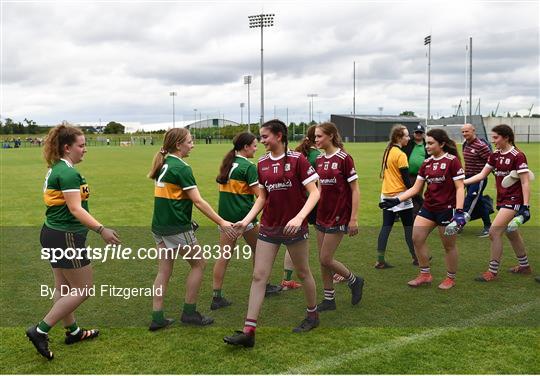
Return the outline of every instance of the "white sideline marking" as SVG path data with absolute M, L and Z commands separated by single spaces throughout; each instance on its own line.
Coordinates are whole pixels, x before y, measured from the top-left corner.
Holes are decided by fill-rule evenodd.
M 346 362 L 358 359 L 358 358 L 380 352 L 384 352 L 398 348 L 409 344 L 426 340 L 445 334 L 452 331 L 457 331 L 490 321 L 502 318 L 525 311 L 539 305 L 540 301 L 538 300 L 518 305 L 515 305 L 508 308 L 473 318 L 459 321 L 452 327 L 441 327 L 427 330 L 423 332 L 405 337 L 399 337 L 392 340 L 368 347 L 355 350 L 344 354 L 326 358 L 303 365 L 304 366 L 289 368 L 281 374 L 311 374 L 320 373 L 321 370 L 336 367 Z

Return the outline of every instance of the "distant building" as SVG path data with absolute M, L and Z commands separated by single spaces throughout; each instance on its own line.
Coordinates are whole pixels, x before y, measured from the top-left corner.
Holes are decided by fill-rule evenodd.
M 331 115 L 331 120 L 337 127 L 341 135 L 345 142 L 375 142 L 379 142 L 388 141 L 391 128 L 395 124 L 402 124 L 406 126 L 411 133 L 416 126 L 420 124 L 424 125 L 424 119 L 416 117 L 381 115 L 356 115 L 356 119 L 355 123 L 352 115 Z M 354 133 L 353 126 L 354 122 L 356 130 Z

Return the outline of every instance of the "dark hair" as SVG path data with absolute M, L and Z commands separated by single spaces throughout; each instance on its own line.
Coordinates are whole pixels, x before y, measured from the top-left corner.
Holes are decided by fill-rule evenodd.
M 444 144 L 442 148 L 444 151 L 455 156 L 459 158 L 459 156 L 456 144 L 452 139 L 450 139 L 446 131 L 437 127 L 436 129 L 432 129 L 427 132 L 427 136 L 434 138 L 439 144 Z
M 306 136 L 303 140 L 302 143 L 297 146 L 295 150 L 296 151 L 301 153 L 307 157 L 309 154 L 311 148 L 315 146 L 315 133 L 316 125 L 312 125 L 307 129 Z
M 66 125 L 62 124 L 55 127 L 50 130 L 45 140 L 43 152 L 44 157 L 49 167 L 51 167 L 61 159 L 64 155 L 64 146 L 67 145 L 72 146 L 75 142 L 77 137 L 85 135 L 80 129 L 71 125 Z
M 494 127 L 493 127 L 491 131 L 503 137 L 508 138 L 508 142 L 514 146 L 515 146 L 515 138 L 514 133 L 511 127 L 505 124 L 501 124 Z
M 324 122 L 315 126 L 320 129 L 327 135 L 332 137 L 332 143 L 334 146 L 344 150 L 344 146 L 342 140 L 342 139 L 337 128 L 335 124 L 331 122 Z
M 288 163 L 287 162 L 288 140 L 288 130 L 286 124 L 280 120 L 276 119 L 272 119 L 264 123 L 260 128 L 266 128 L 275 135 L 281 134 L 282 138 L 281 139 L 284 145 L 285 149 L 285 153 L 284 164 Z M 284 175 L 284 168 L 283 173 Z
M 246 145 L 251 145 L 256 138 L 255 134 L 244 132 L 236 135 L 233 139 L 233 148 L 224 156 L 219 172 L 219 174 L 216 179 L 217 183 L 222 184 L 226 184 L 229 179 L 229 174 L 236 156 L 237 152 L 242 150 Z
M 386 147 L 384 152 L 381 164 L 380 177 L 383 178 L 384 176 L 384 170 L 387 166 L 387 162 L 390 150 L 398 142 L 400 138 L 404 137 L 405 131 L 408 128 L 402 124 L 395 124 L 391 129 L 389 137 L 389 142 Z
M 176 143 L 184 143 L 190 134 L 189 130 L 186 128 L 173 128 L 168 130 L 165 134 L 162 148 L 156 153 L 153 160 L 151 169 L 147 176 L 151 179 L 157 179 L 162 168 L 167 154 L 175 152 L 177 150 Z

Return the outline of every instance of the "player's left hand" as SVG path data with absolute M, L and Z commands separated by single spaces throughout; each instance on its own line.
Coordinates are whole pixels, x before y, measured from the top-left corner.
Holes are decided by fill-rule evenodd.
M 303 220 L 296 216 L 290 220 L 286 225 L 283 231 L 284 235 L 293 235 L 295 234 L 300 230 Z
M 233 223 L 224 220 L 220 225 L 220 230 L 224 232 L 228 238 L 229 237 L 232 241 L 233 240 L 237 239 L 238 235 L 237 234 L 237 230 L 233 227 Z
M 358 234 L 358 222 L 355 220 L 351 220 L 348 225 L 348 233 L 350 237 L 352 237 Z
M 528 205 L 522 205 L 524 204 L 520 205 L 519 209 L 515 216 L 519 216 L 519 215 L 523 216 L 524 220 L 523 223 L 525 223 L 529 220 L 531 216 L 530 211 L 530 206 Z
M 465 214 L 463 209 L 456 209 L 455 213 L 452 219 L 452 221 L 455 221 L 458 226 L 463 227 L 464 227 L 467 222 L 466 221 Z

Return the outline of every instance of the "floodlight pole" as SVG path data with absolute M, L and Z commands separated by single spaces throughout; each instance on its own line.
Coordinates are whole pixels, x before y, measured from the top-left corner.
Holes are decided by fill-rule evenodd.
M 307 94 L 307 96 L 311 98 L 310 116 L 309 122 L 310 124 L 313 120 L 313 98 L 318 96 L 318 94 Z
M 263 43 L 263 31 L 264 27 L 272 27 L 273 25 L 274 14 L 258 14 L 260 15 L 249 16 L 250 28 L 260 28 L 261 32 L 261 102 L 260 125 L 264 124 L 264 67 L 263 50 L 264 52 Z
M 175 91 L 169 93 L 169 94 L 172 98 L 172 105 L 173 111 L 172 109 L 173 121 L 173 128 L 175 128 L 175 104 L 174 97 L 177 96 L 177 92 L 173 92 Z
M 241 126 L 243 123 L 243 109 L 245 105 L 246 104 L 242 102 L 241 104 L 240 102 L 241 116 L 241 124 L 240 122 Z
M 247 100 L 248 108 L 248 132 L 251 133 L 250 128 L 250 89 L 250 85 L 252 81 L 252 77 L 251 75 L 248 75 L 244 76 L 244 84 L 246 84 L 248 88 L 248 102 Z

